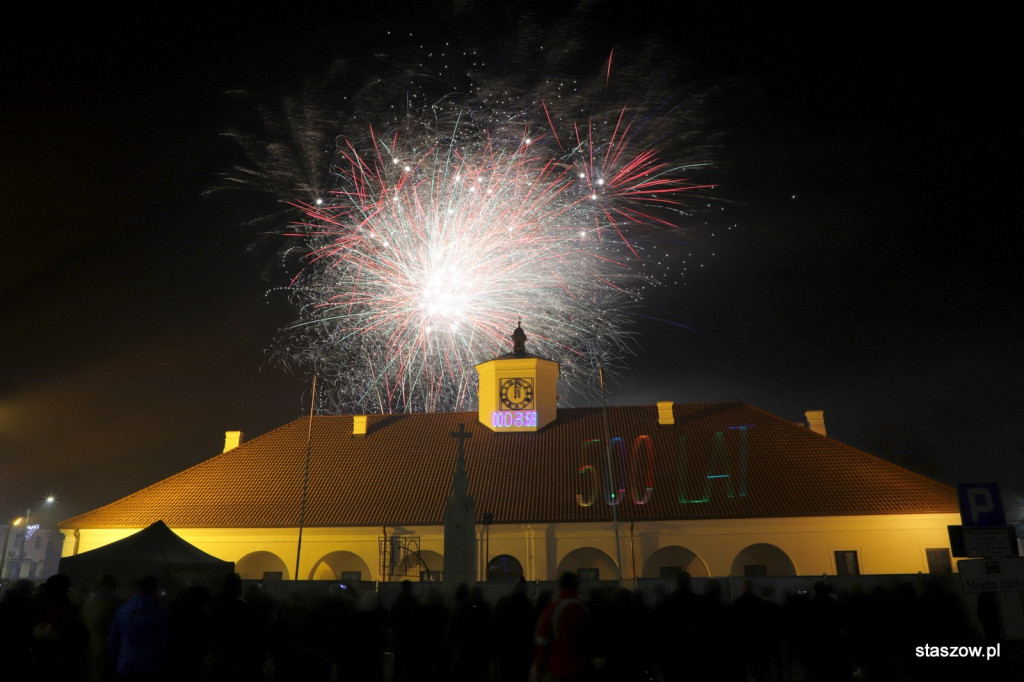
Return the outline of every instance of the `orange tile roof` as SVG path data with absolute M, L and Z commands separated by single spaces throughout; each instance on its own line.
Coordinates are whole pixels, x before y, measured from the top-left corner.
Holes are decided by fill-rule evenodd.
M 352 415 L 314 417 L 305 524 L 320 527 L 442 524 L 445 498 L 450 494 L 456 458 L 456 440 L 449 436 L 462 422 L 473 435 L 465 444 L 470 493 L 475 499 L 478 518 L 491 512 L 495 523 L 558 522 L 611 520 L 611 506 L 606 502 L 604 430 L 600 408 L 559 409 L 557 421 L 536 433 L 494 433 L 478 423 L 476 413 L 370 415 L 367 436 L 352 436 Z M 675 425 L 658 425 L 656 406 L 608 407 L 609 431 L 613 438 L 613 467 L 620 488 L 619 520 L 695 519 L 957 512 L 956 490 L 743 403 L 674 405 Z M 61 523 L 62 528 L 144 527 L 159 519 L 174 527 L 297 527 L 307 446 L 308 418 L 301 418 L 119 500 Z

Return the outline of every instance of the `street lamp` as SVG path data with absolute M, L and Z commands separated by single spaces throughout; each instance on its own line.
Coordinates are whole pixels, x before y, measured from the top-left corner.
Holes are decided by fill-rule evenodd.
M 24 520 L 25 530 L 23 534 L 21 546 L 18 557 L 16 577 L 20 577 L 22 566 L 27 554 L 27 544 L 31 530 L 30 525 L 31 507 L 26 509 L 25 517 L 20 517 L 12 522 L 5 537 L 3 555 L 0 559 L 0 577 L 3 577 L 3 570 L 7 557 L 7 548 L 11 530 Z M 56 497 L 52 494 L 43 499 L 46 505 L 51 505 L 56 501 Z

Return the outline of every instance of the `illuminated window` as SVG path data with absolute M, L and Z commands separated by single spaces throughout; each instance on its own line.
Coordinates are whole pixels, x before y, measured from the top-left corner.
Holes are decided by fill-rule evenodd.
M 926 551 L 927 561 L 929 573 L 952 573 L 952 566 L 950 552 L 948 548 L 928 548 Z
M 580 583 L 593 582 L 597 582 L 600 580 L 599 575 L 599 568 L 579 568 L 577 572 Z
M 857 551 L 853 550 L 838 550 L 834 552 L 836 567 L 836 575 L 860 575 L 859 565 Z

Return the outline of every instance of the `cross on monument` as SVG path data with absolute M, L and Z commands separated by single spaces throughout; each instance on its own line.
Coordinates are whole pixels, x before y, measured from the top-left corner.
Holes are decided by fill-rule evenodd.
M 464 423 L 460 423 L 458 431 L 450 433 L 451 437 L 458 439 L 457 458 L 456 468 L 453 477 L 453 494 L 458 498 L 465 498 L 468 490 L 468 478 L 466 473 L 465 464 L 464 443 L 466 439 L 472 437 L 472 433 L 466 431 Z
M 465 430 L 465 426 L 464 423 L 460 423 L 457 431 L 449 433 L 451 437 L 459 439 L 458 448 L 458 453 L 460 457 L 464 457 L 464 443 L 465 439 L 471 438 L 473 434 Z

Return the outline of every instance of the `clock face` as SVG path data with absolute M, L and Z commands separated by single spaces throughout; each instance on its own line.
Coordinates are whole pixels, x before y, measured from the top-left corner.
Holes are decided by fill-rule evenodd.
M 501 381 L 499 397 L 503 408 L 511 410 L 521 410 L 531 405 L 534 397 L 534 387 L 531 379 L 521 378 L 512 378 Z

